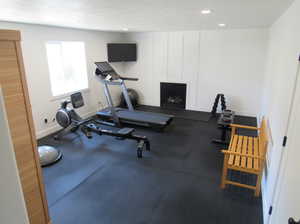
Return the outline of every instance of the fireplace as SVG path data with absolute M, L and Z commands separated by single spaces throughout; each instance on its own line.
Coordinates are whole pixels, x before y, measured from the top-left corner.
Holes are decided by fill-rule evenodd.
M 185 109 L 186 105 L 186 84 L 178 83 L 171 83 L 161 82 L 160 85 L 160 105 L 162 108 L 175 109 Z

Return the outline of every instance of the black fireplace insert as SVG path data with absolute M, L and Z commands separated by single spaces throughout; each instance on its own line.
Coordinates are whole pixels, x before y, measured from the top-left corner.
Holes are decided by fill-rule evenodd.
M 173 109 L 185 109 L 186 107 L 186 84 L 180 83 L 171 83 L 161 82 L 160 85 L 160 105 L 162 108 Z

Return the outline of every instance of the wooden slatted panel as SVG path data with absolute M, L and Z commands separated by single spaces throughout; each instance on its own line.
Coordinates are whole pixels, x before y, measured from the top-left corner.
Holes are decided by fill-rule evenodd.
M 253 137 L 249 137 L 248 140 L 247 154 L 249 155 L 253 155 L 254 154 L 253 151 Z M 253 167 L 253 158 L 249 158 L 248 156 L 247 161 L 247 168 L 252 169 Z
M 32 144 L 31 133 L 29 122 L 27 115 L 25 97 L 23 91 L 21 76 L 19 69 L 19 63 L 17 55 L 15 42 L 11 41 L 0 41 L 0 83 L 3 90 L 8 120 L 9 124 L 18 167 L 23 191 L 30 222 L 32 224 L 46 224 L 45 214 L 42 196 L 40 191 L 39 178 L 36 167 L 34 147 Z
M 235 152 L 236 150 L 238 138 L 238 135 L 234 135 L 231 146 L 229 149 L 231 151 Z M 229 158 L 228 163 L 229 165 L 233 165 L 234 161 L 234 155 L 230 155 Z
M 264 118 L 261 123 L 261 126 L 259 136 L 259 143 L 260 149 L 259 154 L 261 157 L 265 157 L 266 150 L 267 138 L 267 132 L 266 121 Z
M 238 142 L 236 150 L 236 152 L 241 153 L 243 141 L 243 136 L 239 136 L 238 138 Z M 234 165 L 236 166 L 240 166 L 240 161 L 241 163 L 240 158 L 240 156 L 238 155 L 235 156 L 235 161 Z
M 22 51 L 20 42 L 16 40 L 15 44 L 18 61 L 19 68 L 21 79 L 23 92 L 26 106 L 27 117 L 28 121 L 28 126 L 30 130 L 30 135 L 32 147 L 32 151 L 34 155 L 35 159 L 35 168 L 37 172 L 39 189 L 39 193 L 41 197 L 43 205 L 43 208 L 41 208 L 35 207 L 35 213 L 30 215 L 31 219 L 34 220 L 37 216 L 41 220 L 46 220 L 42 222 L 40 220 L 39 222 L 33 221 L 33 223 L 41 223 L 45 222 L 46 223 L 51 224 L 50 215 L 49 217 L 48 203 L 46 197 L 46 193 L 45 191 L 43 178 L 42 171 L 39 161 L 39 156 L 37 148 L 36 136 L 35 133 L 33 120 L 31 106 L 29 97 L 28 88 L 25 75 L 25 71 L 24 67 Z
M 259 145 L 258 138 L 254 138 L 254 146 L 253 148 L 254 152 L 254 156 L 259 156 Z M 256 170 L 260 169 L 259 168 L 259 160 L 255 158 L 254 157 L 254 161 L 253 168 Z
M 19 41 L 21 38 L 20 32 L 13 30 L 4 30 L 2 29 L 0 33 L 0 41 L 10 41 L 14 40 L 15 41 Z
M 242 153 L 242 154 L 246 155 L 247 154 L 248 138 L 249 137 L 245 136 L 243 138 Z M 241 161 L 241 166 L 242 168 L 246 168 L 246 162 L 247 158 L 244 156 L 242 156 Z

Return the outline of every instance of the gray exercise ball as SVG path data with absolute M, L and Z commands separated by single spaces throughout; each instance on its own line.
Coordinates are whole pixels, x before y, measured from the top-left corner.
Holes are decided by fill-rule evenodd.
M 42 167 L 47 166 L 53 164 L 57 162 L 62 158 L 62 154 L 61 151 L 51 146 L 43 145 L 45 146 L 40 146 L 38 147 L 38 151 L 39 155 L 40 163 Z
M 128 91 L 127 92 L 132 105 L 134 108 L 138 105 L 139 101 L 139 96 L 136 90 L 130 88 L 126 90 Z M 120 98 L 120 103 L 119 107 L 126 108 L 127 108 L 127 106 L 124 95 L 122 94 L 124 93 L 121 93 Z

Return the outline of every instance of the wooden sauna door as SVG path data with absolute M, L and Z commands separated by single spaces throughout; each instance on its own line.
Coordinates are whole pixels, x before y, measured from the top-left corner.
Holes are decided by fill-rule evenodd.
M 42 183 L 39 164 L 36 159 L 37 158 L 36 145 L 35 140 L 32 135 L 33 131 L 30 105 L 26 98 L 27 90 L 26 84 L 22 76 L 23 64 L 20 52 L 19 43 L 15 41 L 0 41 L 0 84 L 2 87 L 7 114 L 9 124 L 18 167 L 24 196 L 28 214 L 31 224 L 44 224 L 48 223 L 48 215 L 47 204 L 45 206 L 44 187 Z

